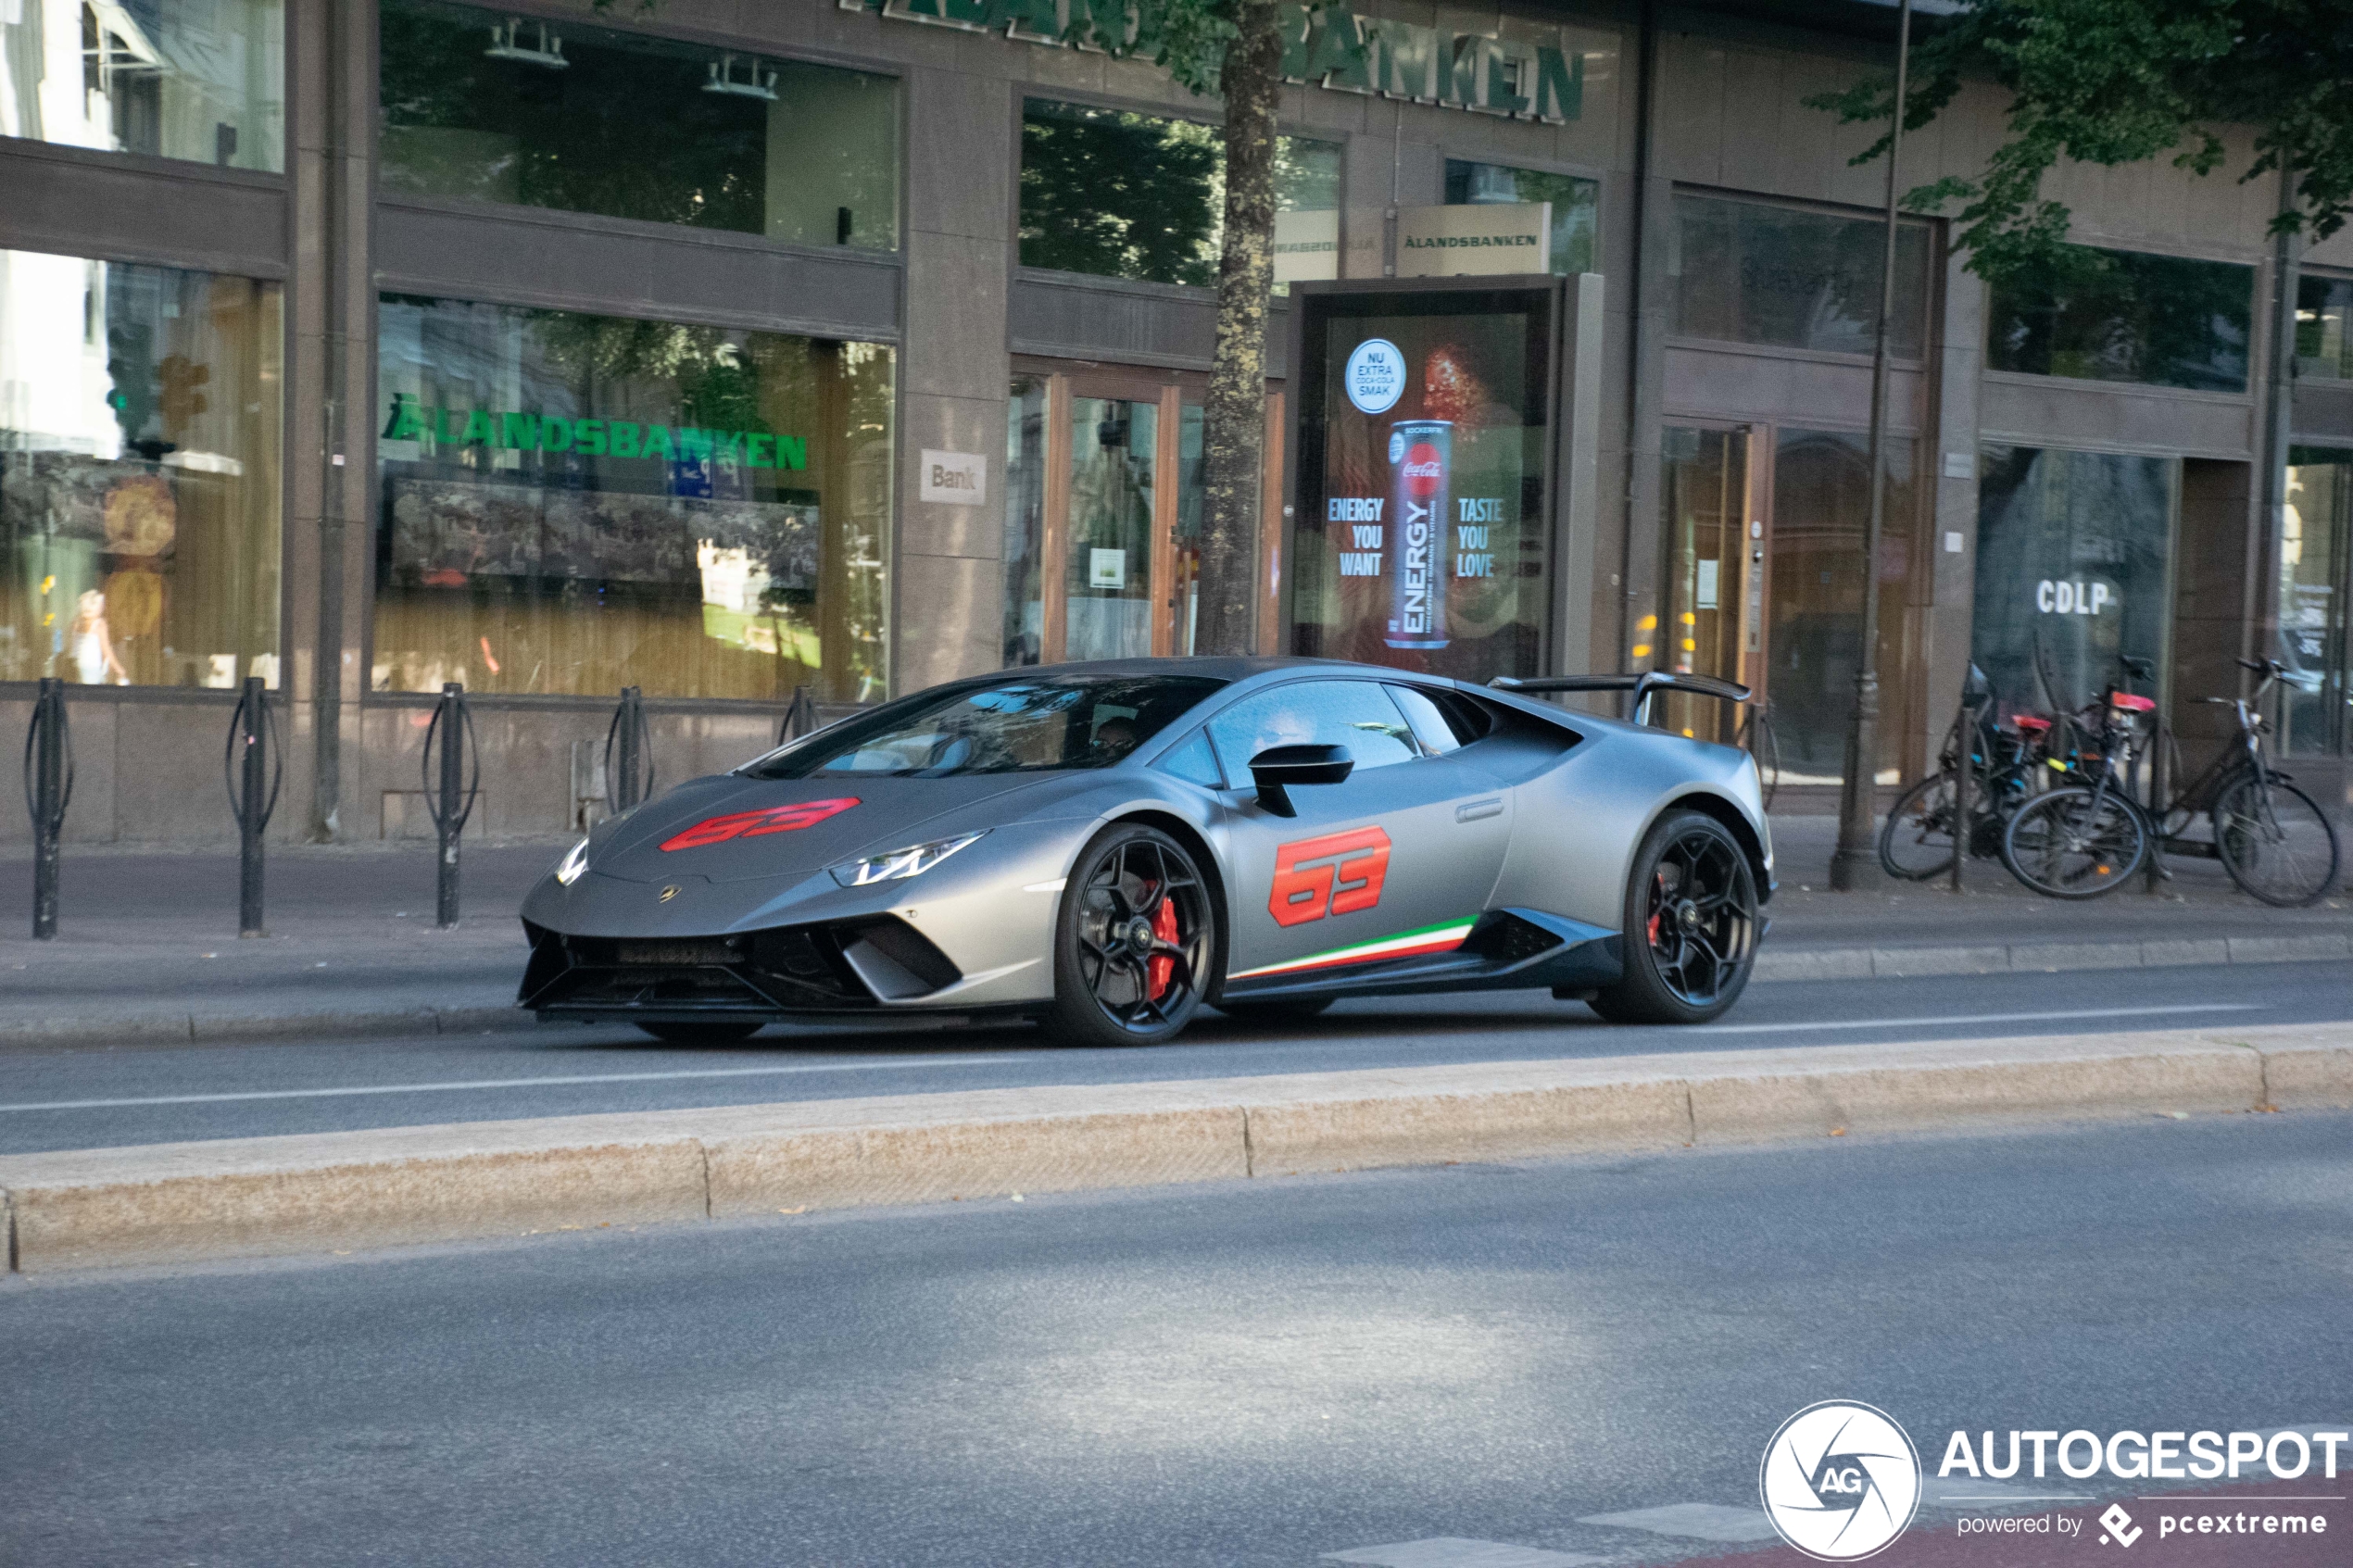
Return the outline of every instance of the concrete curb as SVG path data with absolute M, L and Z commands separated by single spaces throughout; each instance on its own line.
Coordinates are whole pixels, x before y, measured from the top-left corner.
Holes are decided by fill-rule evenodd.
M 1495 1063 L 1158 1084 L 1071 1085 L 378 1130 L 0 1157 L 9 1268 L 28 1273 L 453 1240 L 568 1229 L 1085 1188 L 1277 1176 L 1302 1173 L 1768 1141 L 1861 1132 L 2353 1105 L 2353 1023 L 2221 1033 L 2205 1031 Z
M 1768 942 L 1758 956 L 1752 980 L 1758 982 L 1927 977 L 1942 975 L 2179 967 L 2186 965 L 2228 964 L 2238 965 L 2353 960 L 2353 934 L 2323 933 L 2285 936 L 2145 939 L 2136 941 L 1816 948 L 1776 951 Z
M 2157 939 L 2115 943 L 2073 943 L 1776 949 L 1768 944 L 1759 955 L 1752 980 L 1761 983 L 2173 967 L 2187 965 L 2353 960 L 2353 935 L 2319 934 L 2295 936 Z M 301 1038 L 347 1038 L 426 1034 L 461 1035 L 535 1029 L 535 1020 L 507 1004 L 453 1007 L 408 1007 L 232 1012 L 122 1010 L 42 1019 L 0 1020 L 0 1048 Z
M 62 1046 L 155 1044 L 284 1038 L 338 1038 L 427 1034 L 473 1034 L 536 1028 L 536 1020 L 510 1005 L 376 1008 L 324 1010 L 312 1004 L 302 1009 L 242 1012 L 123 1010 L 38 1019 L 0 1020 L 0 1049 Z

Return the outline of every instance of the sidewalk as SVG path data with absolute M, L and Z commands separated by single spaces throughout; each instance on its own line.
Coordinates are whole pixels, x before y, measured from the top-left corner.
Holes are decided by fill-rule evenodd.
M 511 1004 L 525 953 L 513 910 L 564 846 L 543 843 L 468 847 L 462 867 L 463 922 L 451 933 L 434 930 L 432 848 L 417 843 L 272 849 L 269 863 L 268 938 L 241 941 L 236 935 L 236 864 L 233 854 L 75 848 L 63 860 L 60 937 L 45 944 L 30 941 L 31 861 L 0 859 L 0 1046 L 439 1032 L 534 1027 Z M 2239 894 L 2214 862 L 2179 861 L 2168 893 L 2154 897 L 2132 887 L 2088 905 L 2045 899 L 2021 889 L 1995 862 L 1972 862 L 1966 894 L 1955 897 L 1941 884 L 1836 895 L 1823 887 L 1836 825 L 1831 818 L 1793 815 L 1774 821 L 1780 885 L 1756 976 L 1761 981 L 2353 958 L 2353 897 L 2340 891 L 2309 910 L 2273 910 Z

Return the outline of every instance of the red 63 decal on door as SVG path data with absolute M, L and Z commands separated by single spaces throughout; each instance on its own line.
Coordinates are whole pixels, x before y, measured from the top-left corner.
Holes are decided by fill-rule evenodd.
M 1287 927 L 1378 905 L 1392 845 L 1381 828 L 1371 826 L 1278 846 L 1268 909 L 1278 924 Z

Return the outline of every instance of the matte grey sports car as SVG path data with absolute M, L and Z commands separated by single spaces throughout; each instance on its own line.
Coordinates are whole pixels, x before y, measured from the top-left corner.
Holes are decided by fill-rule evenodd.
M 775 1021 L 901 1013 L 1036 1016 L 1073 1044 L 1165 1041 L 1204 1005 L 1255 1017 L 1312 1014 L 1339 997 L 1541 986 L 1621 1021 L 1701 1022 L 1724 1012 L 1748 981 L 1773 880 L 1768 832 L 1753 764 L 1743 752 L 1552 706 L 1532 691 L 1636 688 L 1636 710 L 1659 685 L 1737 698 L 1741 688 L 1658 675 L 1526 682 L 1504 691 L 1365 666 L 1314 660 L 1194 659 L 1075 664 L 959 680 L 845 719 L 720 776 L 697 779 L 597 829 L 530 896 L 522 909 L 532 950 L 518 1001 L 542 1017 L 632 1022 L 666 1041 L 722 1043 Z

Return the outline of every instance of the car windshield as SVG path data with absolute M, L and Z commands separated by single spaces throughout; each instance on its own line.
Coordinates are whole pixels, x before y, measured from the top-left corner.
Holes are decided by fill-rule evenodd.
M 827 728 L 746 769 L 752 777 L 795 779 L 841 775 L 939 777 L 968 774 L 1108 768 L 1227 683 L 1197 676 L 1011 678 L 988 685 L 920 694 Z

